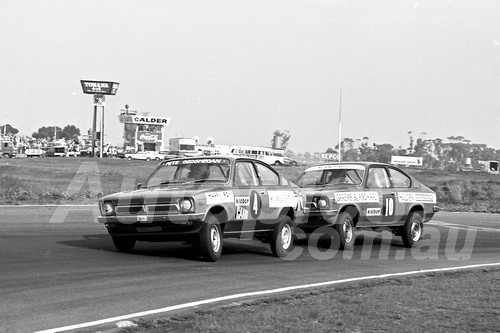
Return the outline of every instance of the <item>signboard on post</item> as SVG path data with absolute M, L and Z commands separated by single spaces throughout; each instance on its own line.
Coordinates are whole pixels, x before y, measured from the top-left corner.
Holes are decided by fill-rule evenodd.
M 119 114 L 119 119 L 120 123 L 144 124 L 151 125 L 161 125 L 165 126 L 170 124 L 171 118 L 169 117 L 155 117 L 139 116 L 133 115 L 121 114 L 120 116 Z
M 111 95 L 115 95 L 118 89 L 119 83 L 115 82 L 105 81 L 98 81 L 80 80 L 83 91 L 86 94 L 92 94 Z
M 421 166 L 423 165 L 423 161 L 422 157 L 401 156 L 400 156 L 391 155 L 391 164 L 400 165 L 406 165 Z
M 94 113 L 93 117 L 92 138 L 92 157 L 96 156 L 95 155 L 95 145 L 97 130 L 96 131 L 97 115 L 97 108 L 101 107 L 102 111 L 101 112 L 101 127 L 99 139 L 100 143 L 100 157 L 103 158 L 104 154 L 104 148 L 103 144 L 104 138 L 104 115 L 105 95 L 115 95 L 117 91 L 119 84 L 118 82 L 104 81 L 80 80 L 81 85 L 84 93 L 87 94 L 93 94 L 94 100 Z

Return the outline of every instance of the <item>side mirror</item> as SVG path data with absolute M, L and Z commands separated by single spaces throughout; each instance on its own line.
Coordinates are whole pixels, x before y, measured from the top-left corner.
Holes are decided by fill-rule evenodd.
M 141 183 L 137 183 L 136 186 L 137 191 L 138 190 L 142 188 L 143 184 Z

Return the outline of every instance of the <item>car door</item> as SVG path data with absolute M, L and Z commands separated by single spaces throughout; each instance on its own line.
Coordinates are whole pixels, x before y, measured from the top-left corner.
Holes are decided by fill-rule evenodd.
M 397 223 L 404 216 L 405 206 L 399 203 L 396 197 L 396 193 L 391 183 L 387 169 L 383 166 L 371 166 L 368 170 L 366 185 L 366 191 L 377 191 L 379 198 L 378 203 L 367 203 L 365 206 L 365 213 L 367 224 L 374 224 L 389 225 Z
M 410 177 L 399 170 L 393 167 L 388 167 L 387 169 L 395 195 L 398 209 L 399 207 L 398 216 L 400 221 L 404 221 L 410 209 L 413 202 L 413 195 L 412 182 Z
M 228 234 L 241 233 L 241 237 L 252 236 L 257 222 L 261 216 L 264 201 L 268 201 L 265 197 L 267 193 L 260 185 L 254 165 L 252 161 L 245 160 L 241 161 L 236 161 L 234 169 L 233 184 L 233 190 L 235 198 L 235 215 L 228 218 L 232 221 L 227 225 L 224 232 Z

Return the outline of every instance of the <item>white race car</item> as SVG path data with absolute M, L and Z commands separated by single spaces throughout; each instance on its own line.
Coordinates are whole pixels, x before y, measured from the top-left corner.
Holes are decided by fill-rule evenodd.
M 125 154 L 125 158 L 129 160 L 137 159 L 138 160 L 144 160 L 148 161 L 153 160 L 159 161 L 165 159 L 165 155 L 158 153 L 160 152 L 154 151 L 139 151 L 141 152 L 133 153 L 127 153 Z

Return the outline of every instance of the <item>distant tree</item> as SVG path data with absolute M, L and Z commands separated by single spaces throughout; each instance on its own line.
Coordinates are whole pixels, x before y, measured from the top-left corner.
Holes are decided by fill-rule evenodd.
M 377 145 L 378 155 L 378 161 L 384 163 L 390 163 L 392 154 L 393 155 L 395 155 L 394 148 L 391 144 L 379 144 L 381 145 Z
M 359 161 L 361 157 L 361 153 L 360 153 L 359 149 L 355 149 L 353 148 L 345 151 L 342 157 L 343 160 L 346 161 Z
M 19 133 L 18 129 L 14 128 L 9 124 L 5 124 L 5 125 L 0 126 L 0 135 L 6 134 L 7 135 L 11 134 L 14 135 L 18 133 Z
M 326 151 L 326 153 L 335 153 L 336 151 L 332 148 L 328 148 Z
M 354 142 L 356 141 L 350 138 L 344 138 L 342 141 L 342 148 L 345 150 L 353 149 L 354 147 Z
M 62 131 L 61 136 L 68 140 L 73 140 L 77 138 L 80 134 L 80 130 L 73 125 L 66 125 Z
M 45 127 L 46 126 L 39 128 L 38 131 L 33 133 L 32 136 L 37 139 L 46 139 L 51 140 L 56 138 L 59 139 L 61 138 L 61 134 L 62 130 L 60 127 L 55 126 L 51 126 Z

